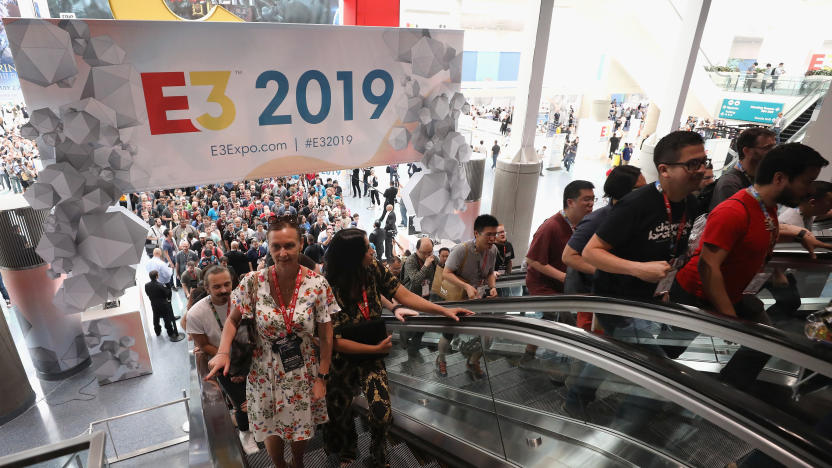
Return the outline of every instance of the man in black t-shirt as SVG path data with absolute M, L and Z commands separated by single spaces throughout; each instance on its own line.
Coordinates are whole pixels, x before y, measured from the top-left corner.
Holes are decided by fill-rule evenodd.
M 497 237 L 495 245 L 498 251 L 495 266 L 495 270 L 499 276 L 511 274 L 512 272 L 512 262 L 515 257 L 513 246 L 507 239 L 506 233 L 504 225 L 500 224 L 497 229 Z
M 744 189 L 752 185 L 757 169 L 765 154 L 776 146 L 776 138 L 774 132 L 767 128 L 761 127 L 755 127 L 742 131 L 736 139 L 736 148 L 738 156 L 738 160 L 736 164 L 723 172 L 722 176 L 717 180 L 710 203 L 708 210 L 709 211 L 725 200 L 736 194 L 739 190 Z
M 383 194 L 384 198 L 384 206 L 391 205 L 395 205 L 396 198 L 398 193 L 398 189 L 396 186 L 396 181 L 391 181 L 390 186 L 385 190 Z
M 249 260 L 245 253 L 240 250 L 240 245 L 238 241 L 230 242 L 231 249 L 225 254 L 228 260 L 228 264 L 233 268 L 238 280 L 240 276 L 242 276 L 251 271 Z
M 497 256 L 495 264 L 495 272 L 498 277 L 511 274 L 513 266 L 512 266 L 515 255 L 513 245 L 508 241 L 504 225 L 500 224 L 497 229 L 497 236 L 495 246 L 497 249 Z M 503 296 L 512 296 L 511 288 L 498 288 L 498 295 Z
M 675 131 L 661 139 L 654 150 L 654 161 L 659 177 L 658 181 L 640 188 L 623 197 L 612 209 L 609 215 L 583 250 L 583 258 L 598 270 L 593 285 L 593 292 L 597 294 L 641 300 L 651 300 L 664 291 L 657 291 L 658 283 L 683 265 L 670 265 L 685 254 L 690 231 L 699 209 L 692 192 L 697 189 L 704 175 L 707 158 L 701 136 L 694 132 Z M 628 319 L 604 316 L 608 324 L 601 323 L 606 331 L 613 335 L 616 327 L 629 323 Z
M 666 282 L 668 291 L 676 270 L 682 266 L 676 259 L 685 256 L 690 232 L 699 210 L 693 192 L 699 187 L 708 161 L 701 136 L 695 132 L 675 131 L 662 138 L 654 149 L 654 161 L 658 175 L 658 181 L 635 190 L 616 203 L 582 252 L 583 258 L 597 270 L 592 289 L 595 294 L 627 298 L 644 301 L 666 296 L 664 289 Z M 668 356 L 664 348 L 656 344 L 655 335 L 664 340 L 660 324 L 643 320 L 597 313 L 596 318 L 608 336 L 629 341 L 636 339 L 644 350 L 663 357 Z M 573 416 L 581 416 L 589 397 L 604 378 L 594 366 L 588 365 L 580 373 L 582 391 L 571 388 L 564 409 Z M 650 420 L 652 413 L 643 409 L 649 406 L 639 395 L 629 395 L 621 405 L 618 418 L 624 422 L 623 433 L 634 433 Z

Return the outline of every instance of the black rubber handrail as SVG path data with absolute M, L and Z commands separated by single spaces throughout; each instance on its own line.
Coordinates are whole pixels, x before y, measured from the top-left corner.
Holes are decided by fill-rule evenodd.
M 795 364 L 815 371 L 832 378 L 832 347 L 768 326 L 673 303 L 645 302 L 610 297 L 589 295 L 559 295 L 555 296 L 531 296 L 503 297 L 466 301 L 440 302 L 445 307 L 462 307 L 481 313 L 501 313 L 515 311 L 545 312 L 550 311 L 588 311 L 651 320 L 706 334 L 742 344 L 762 352 L 782 358 Z
M 832 451 L 832 443 L 816 434 L 815 430 L 793 416 L 760 400 L 676 362 L 644 351 L 639 347 L 582 331 L 573 327 L 538 319 L 504 316 L 480 316 L 464 317 L 458 322 L 452 322 L 445 318 L 425 316 L 408 318 L 406 324 L 386 315 L 385 320 L 391 328 L 417 328 L 421 325 L 423 329 L 441 327 L 443 332 L 464 333 L 466 327 L 488 328 L 498 335 L 500 331 L 516 331 L 533 336 L 567 342 L 603 355 L 612 356 L 616 362 L 645 373 L 661 377 L 664 383 L 684 392 L 689 396 L 701 401 L 705 399 L 727 409 L 742 422 L 751 423 L 756 432 L 768 440 L 789 448 L 792 453 L 800 453 L 802 459 L 812 466 L 830 466 L 829 455 Z

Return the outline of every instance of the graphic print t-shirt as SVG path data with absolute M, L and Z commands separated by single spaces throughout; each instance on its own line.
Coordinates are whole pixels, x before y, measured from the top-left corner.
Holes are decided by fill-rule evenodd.
M 683 233 L 676 247 L 679 254 L 683 254 L 687 246 L 687 240 L 698 212 L 696 198 L 690 194 L 684 202 L 671 203 L 672 223 L 669 224 L 664 198 L 652 183 L 630 193 L 614 206 L 596 233 L 600 238 L 612 246 L 611 253 L 620 258 L 636 262 L 669 261 L 677 254 L 671 251 L 671 243 L 676 240 L 679 224 L 686 210 L 687 214 Z M 645 300 L 652 299 L 657 283 L 648 283 L 630 275 L 622 275 L 605 272 L 598 269 L 593 287 L 595 294 Z

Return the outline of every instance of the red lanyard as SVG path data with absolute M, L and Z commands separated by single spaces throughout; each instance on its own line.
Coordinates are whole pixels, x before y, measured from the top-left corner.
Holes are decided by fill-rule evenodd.
M 288 334 L 292 334 L 292 326 L 296 303 L 299 293 L 299 289 L 302 282 L 303 274 L 302 268 L 300 265 L 296 280 L 295 287 L 289 310 L 288 313 L 285 305 L 277 278 L 276 271 L 276 267 L 271 267 L 271 275 L 273 283 L 274 283 L 278 298 L 280 311 L 284 319 L 284 323 Z
M 671 241 L 670 249 L 672 257 L 675 257 L 677 253 L 677 247 L 681 240 L 686 222 L 687 213 L 685 205 L 682 217 L 678 225 L 676 237 L 675 241 Z M 668 228 L 669 230 L 673 223 L 672 218 L 672 211 L 669 199 L 662 189 L 658 181 L 656 183 L 656 188 L 663 196 L 665 206 L 668 218 Z
M 359 310 L 366 320 L 370 320 L 369 307 L 367 295 L 366 290 L 366 288 L 362 288 L 363 302 L 363 308 L 361 304 L 359 304 L 358 305 Z

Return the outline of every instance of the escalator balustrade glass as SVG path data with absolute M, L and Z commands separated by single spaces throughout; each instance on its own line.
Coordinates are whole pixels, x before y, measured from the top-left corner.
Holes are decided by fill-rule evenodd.
M 725 466 L 749 456 L 765 457 L 754 449 L 766 446 L 745 434 L 742 426 L 715 421 L 703 406 L 685 404 L 684 398 L 644 376 L 634 379 L 633 373 L 609 360 L 602 364 L 595 360 L 610 358 L 603 349 L 583 350 L 566 345 L 545 346 L 543 341 L 517 333 L 506 333 L 502 330 L 472 332 L 482 327 L 453 327 L 470 333 L 448 335 L 448 347 L 440 351 L 443 334 L 427 331 L 415 345 L 410 338 L 418 325 L 390 323 L 395 346 L 386 362 L 395 409 L 453 437 L 467 442 L 520 466 L 654 466 Z M 639 358 L 663 363 L 673 372 L 685 372 L 683 367 L 633 348 Z M 566 327 L 532 319 L 504 319 L 550 327 Z M 622 346 L 601 338 L 588 338 L 610 346 Z M 448 366 L 439 367 L 441 355 Z M 737 392 L 715 383 L 723 391 Z

